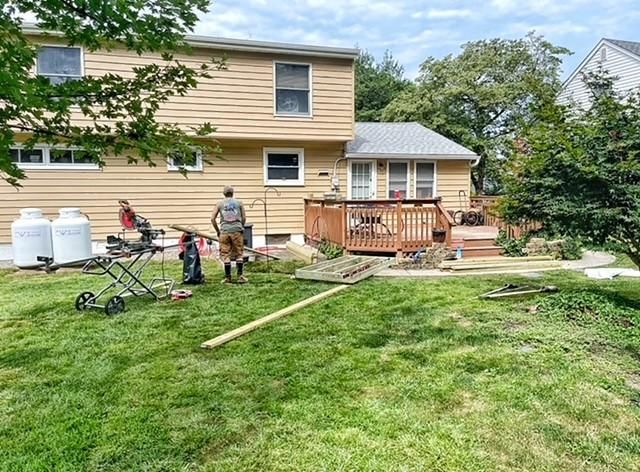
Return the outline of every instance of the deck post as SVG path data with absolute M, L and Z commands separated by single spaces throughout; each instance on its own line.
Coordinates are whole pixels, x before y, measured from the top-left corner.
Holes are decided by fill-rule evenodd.
M 402 257 L 402 239 L 403 241 L 402 234 L 402 202 L 397 200 L 396 207 L 396 247 L 397 257 Z
M 344 201 L 341 204 L 341 212 L 342 216 L 341 221 L 341 239 L 340 243 L 343 248 L 347 247 L 346 246 L 347 232 L 348 225 L 347 224 L 347 205 Z

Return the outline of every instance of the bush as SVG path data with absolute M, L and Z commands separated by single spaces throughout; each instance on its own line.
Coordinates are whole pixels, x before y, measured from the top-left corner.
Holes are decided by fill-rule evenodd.
M 500 231 L 496 239 L 496 243 L 503 248 L 505 255 L 511 257 L 521 257 L 525 255 L 525 251 L 526 245 L 530 237 L 529 235 L 524 235 L 519 238 L 509 238 L 504 230 L 500 230 Z
M 581 240 L 577 238 L 565 237 L 561 245 L 560 252 L 560 258 L 564 260 L 578 260 L 582 258 L 583 250 L 583 245 Z
M 325 239 L 323 239 L 320 244 L 318 248 L 319 251 L 326 256 L 328 260 L 335 259 L 341 257 L 344 253 L 344 249 L 339 245 L 333 243 Z

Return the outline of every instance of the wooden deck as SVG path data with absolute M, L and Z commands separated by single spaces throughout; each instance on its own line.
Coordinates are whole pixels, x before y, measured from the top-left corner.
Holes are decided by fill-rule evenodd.
M 350 252 L 407 254 L 416 252 L 426 247 L 432 246 L 434 242 L 433 230 L 445 230 L 444 242 L 450 247 L 452 242 L 454 222 L 452 218 L 444 208 L 439 198 L 434 199 L 386 200 L 343 200 L 305 199 L 305 235 L 308 240 L 314 242 L 329 241 L 342 247 Z

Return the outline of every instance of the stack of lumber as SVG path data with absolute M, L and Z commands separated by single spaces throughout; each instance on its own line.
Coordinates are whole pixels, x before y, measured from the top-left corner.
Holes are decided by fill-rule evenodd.
M 440 269 L 458 273 L 510 273 L 555 270 L 562 268 L 562 262 L 554 259 L 549 256 L 531 256 L 527 257 L 496 257 L 474 258 L 464 258 L 459 260 L 447 261 L 443 261 L 440 265 Z

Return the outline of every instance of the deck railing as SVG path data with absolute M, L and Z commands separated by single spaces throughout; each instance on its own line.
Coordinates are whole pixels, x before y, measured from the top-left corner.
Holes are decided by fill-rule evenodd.
M 482 215 L 483 219 L 484 225 L 494 227 L 504 231 L 509 238 L 518 238 L 527 233 L 541 228 L 541 224 L 534 222 L 523 222 L 519 224 L 507 224 L 496 212 L 496 207 L 499 196 L 478 195 L 470 198 L 471 207 Z
M 356 252 L 411 253 L 432 245 L 434 229 L 442 229 L 446 231 L 445 242 L 450 246 L 452 235 L 453 219 L 443 207 L 440 198 L 433 199 L 399 200 L 344 200 L 338 201 L 319 199 L 305 199 L 305 234 L 308 239 L 315 242 L 326 240 L 341 246 L 347 250 Z

